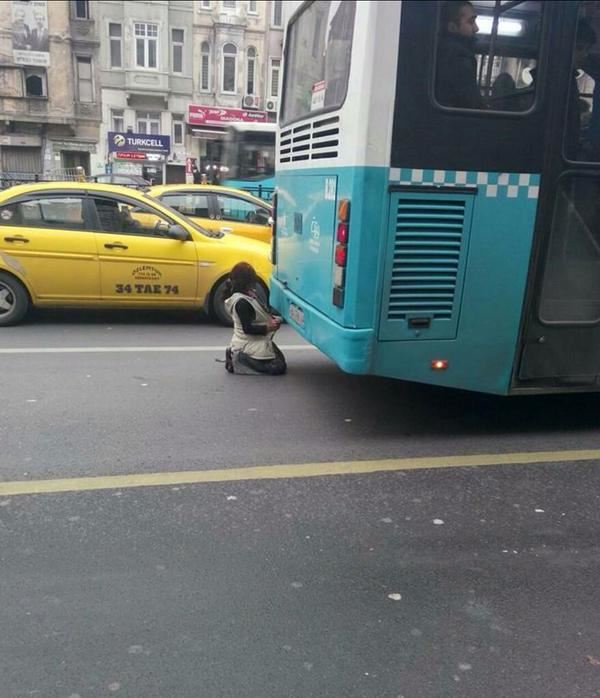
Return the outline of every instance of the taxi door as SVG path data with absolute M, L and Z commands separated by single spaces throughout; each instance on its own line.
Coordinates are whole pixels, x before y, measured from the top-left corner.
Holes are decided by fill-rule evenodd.
M 89 211 L 85 195 L 79 189 L 72 192 L 50 192 L 26 194 L 0 207 L 0 256 L 9 270 L 14 269 L 29 285 L 38 300 L 69 303 L 74 302 L 99 301 L 100 294 L 99 268 L 94 235 L 89 229 Z
M 93 195 L 92 199 L 97 217 L 95 231 L 100 267 L 101 291 L 103 300 L 129 304 L 186 306 L 197 305 L 198 263 L 195 243 L 192 239 L 184 241 L 164 237 L 160 231 L 174 223 L 151 206 L 124 197 Z

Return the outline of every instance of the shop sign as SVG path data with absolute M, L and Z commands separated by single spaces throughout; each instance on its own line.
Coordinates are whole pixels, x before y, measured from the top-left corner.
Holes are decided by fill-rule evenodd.
M 170 151 L 170 136 L 157 134 L 142 134 L 126 132 L 108 132 L 108 148 L 109 152 L 120 153 L 126 152 L 131 153 L 157 153 L 168 154 Z
M 116 152 L 115 155 L 118 159 L 129 160 L 146 160 L 146 153 L 126 152 Z
M 188 107 L 188 124 L 193 125 L 221 125 L 233 122 L 267 122 L 267 112 L 263 111 L 239 109 L 237 108 L 221 108 L 190 104 Z

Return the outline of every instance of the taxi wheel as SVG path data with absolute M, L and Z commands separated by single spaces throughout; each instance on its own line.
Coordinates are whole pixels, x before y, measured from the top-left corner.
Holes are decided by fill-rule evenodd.
M 26 290 L 18 280 L 12 276 L 0 271 L 0 326 L 5 326 L 17 324 L 25 315 L 29 307 L 30 302 L 28 294 Z
M 226 326 L 232 326 L 233 322 L 231 317 L 225 306 L 225 296 L 227 288 L 226 279 L 222 279 L 214 288 L 212 295 L 211 308 L 211 312 L 214 318 L 220 323 Z M 268 303 L 268 292 L 265 286 L 260 282 L 255 286 L 255 291 L 260 302 L 267 306 Z

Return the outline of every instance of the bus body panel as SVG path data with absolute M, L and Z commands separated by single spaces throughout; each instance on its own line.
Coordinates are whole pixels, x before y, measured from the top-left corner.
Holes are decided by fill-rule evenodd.
M 325 208 L 326 217 L 312 216 L 320 225 L 322 260 L 306 250 L 313 240 L 305 225 L 301 235 L 291 232 L 288 223 L 299 210 L 319 212 L 319 199 L 324 199 L 324 179 L 335 176 L 336 168 L 329 168 L 326 173 L 289 175 L 283 179 L 296 198 L 283 186 L 278 204 L 277 250 L 278 263 L 272 283 L 271 302 L 300 334 L 318 347 L 347 372 L 364 373 L 501 394 L 508 394 L 514 362 L 531 250 L 539 187 L 538 174 L 462 172 L 371 168 L 341 168 L 337 171 L 338 199 L 348 195 L 351 200 L 347 286 L 355 291 L 346 296 L 343 310 L 331 304 L 331 275 L 334 231 L 331 222 L 331 207 Z M 381 297 L 390 286 L 384 272 L 390 236 L 395 233 L 397 212 L 379 201 L 381 196 L 391 201 L 395 195 L 388 192 L 388 185 L 401 185 L 408 196 L 412 189 L 427 203 L 429 186 L 431 202 L 450 197 L 465 184 L 473 198 L 471 225 L 476 234 L 469 237 L 461 299 L 454 310 L 456 329 L 451 339 L 430 339 L 428 334 L 435 333 L 435 319 L 429 328 L 410 329 L 404 320 L 400 340 L 381 340 L 380 318 L 389 298 Z M 368 230 L 353 249 L 352 224 Z M 445 371 L 433 371 L 430 363 L 437 358 L 449 362 Z M 389 219 L 381 220 L 376 214 L 389 209 Z M 312 260 L 314 273 L 307 272 Z

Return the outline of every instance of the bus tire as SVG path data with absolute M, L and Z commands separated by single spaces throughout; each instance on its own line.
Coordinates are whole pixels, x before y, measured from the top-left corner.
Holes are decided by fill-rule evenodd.
M 26 314 L 30 305 L 30 299 L 27 291 L 20 281 L 10 274 L 0 271 L 0 326 L 8 326 L 18 324 Z
M 231 316 L 225 306 L 227 287 L 227 278 L 222 278 L 215 286 L 212 291 L 210 309 L 212 317 L 218 321 L 222 325 L 231 327 L 233 323 Z M 268 290 L 261 280 L 255 286 L 256 294 L 259 300 L 263 305 L 267 306 L 268 302 Z

